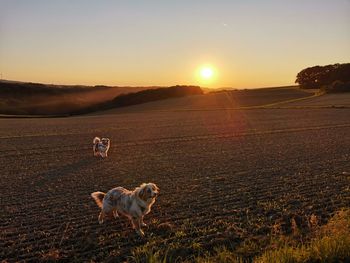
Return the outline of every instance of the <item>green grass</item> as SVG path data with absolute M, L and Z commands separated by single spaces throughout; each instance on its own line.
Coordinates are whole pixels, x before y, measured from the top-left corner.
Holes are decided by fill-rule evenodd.
M 274 262 L 279 263 L 324 262 L 350 262 L 350 209 L 338 211 L 327 224 L 321 227 L 313 227 L 315 232 L 311 233 L 312 237 L 308 242 L 304 242 L 300 245 L 300 239 L 295 236 L 297 231 L 290 236 L 281 236 L 271 239 L 270 243 L 265 251 L 258 253 L 261 255 L 254 257 L 245 257 L 243 253 L 246 249 L 244 244 L 233 249 L 222 247 L 217 248 L 211 253 L 201 250 L 201 244 L 194 243 L 190 249 L 196 253 L 185 257 L 178 256 L 176 252 L 181 250 L 181 242 L 176 242 L 176 240 L 180 241 L 185 231 L 176 232 L 174 241 L 168 245 L 166 250 L 157 250 L 157 240 L 149 242 L 142 246 L 134 250 L 132 261 L 153 263 L 180 262 L 212 263 L 216 262 L 229 263 L 239 263 L 250 262 L 265 263 Z M 258 244 L 253 246 L 255 252 L 260 250 Z M 248 250 L 251 250 L 252 244 L 250 244 Z M 311 217 L 311 221 L 315 221 L 315 218 Z
M 272 250 L 265 251 L 264 254 L 254 260 L 256 262 L 307 262 L 350 262 L 350 210 L 344 210 L 339 212 L 330 220 L 328 224 L 322 227 L 316 234 L 315 238 L 311 240 L 308 244 L 296 246 L 292 246 L 287 244 L 282 247 Z

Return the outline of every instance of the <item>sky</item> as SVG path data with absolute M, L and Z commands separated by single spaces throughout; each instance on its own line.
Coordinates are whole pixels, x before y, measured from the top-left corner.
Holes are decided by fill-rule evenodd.
M 203 87 L 218 88 L 226 87 L 245 88 L 281 86 L 294 84 L 296 73 L 309 66 L 350 62 L 350 0 L 185 0 L 73 0 L 0 0 L 0 72 L 3 79 L 59 84 L 142 86 L 199 85 Z M 213 72 L 212 78 L 204 79 L 199 73 L 202 67 L 210 67 Z

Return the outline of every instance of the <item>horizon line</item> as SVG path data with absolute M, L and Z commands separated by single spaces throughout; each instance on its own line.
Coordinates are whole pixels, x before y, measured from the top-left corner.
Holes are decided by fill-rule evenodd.
M 93 85 L 79 84 L 58 84 L 52 83 L 38 82 L 28 81 L 18 80 L 0 79 L 0 82 L 24 83 L 31 84 L 36 84 L 58 86 L 77 87 L 75 86 L 86 87 L 97 87 L 102 86 L 112 88 L 138 88 L 143 87 L 147 88 L 149 87 L 156 88 L 160 88 L 176 86 L 195 86 L 199 87 L 203 89 L 212 90 L 220 90 L 231 89 L 235 90 L 256 89 L 278 88 L 294 87 L 298 87 L 300 85 L 294 84 L 295 85 L 285 84 L 287 85 L 270 86 L 246 87 L 247 88 L 241 87 L 239 88 L 227 86 L 225 87 L 211 87 L 211 88 L 203 86 L 191 84 L 183 84 L 161 85 L 111 85 L 97 84 Z

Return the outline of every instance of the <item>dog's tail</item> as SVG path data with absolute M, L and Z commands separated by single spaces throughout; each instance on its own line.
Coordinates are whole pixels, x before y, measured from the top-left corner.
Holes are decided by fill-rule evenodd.
M 96 144 L 100 142 L 102 140 L 98 137 L 95 137 L 93 140 L 93 144 Z
M 92 194 L 91 192 L 91 197 L 95 200 L 96 204 L 101 208 L 102 208 L 103 202 L 102 204 L 105 195 L 106 195 L 105 193 L 101 192 L 93 192 Z

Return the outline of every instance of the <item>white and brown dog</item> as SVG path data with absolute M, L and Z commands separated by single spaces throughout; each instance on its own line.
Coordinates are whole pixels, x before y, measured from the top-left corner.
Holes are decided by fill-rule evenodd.
M 141 227 L 146 225 L 143 221 L 143 217 L 151 211 L 151 207 L 154 203 L 156 198 L 159 193 L 159 188 L 153 183 L 145 183 L 131 191 L 126 189 L 122 187 L 117 187 L 110 190 L 106 193 L 100 192 L 95 192 L 91 194 L 92 197 L 101 209 L 98 219 L 100 224 L 102 224 L 106 217 L 114 216 L 114 218 L 117 218 L 119 213 L 129 218 L 131 222 L 133 227 L 140 236 L 145 235 L 141 228 Z
M 100 139 L 99 137 L 95 137 L 93 140 L 93 152 L 94 156 L 100 156 L 103 158 L 107 157 L 108 155 L 108 151 L 110 147 L 110 139 L 108 138 L 104 138 Z

